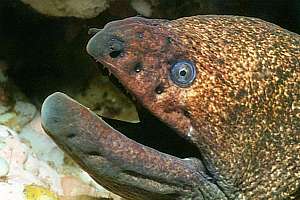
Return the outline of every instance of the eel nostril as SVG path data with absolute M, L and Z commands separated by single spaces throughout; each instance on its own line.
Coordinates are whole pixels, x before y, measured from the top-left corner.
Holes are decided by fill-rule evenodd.
M 94 156 L 98 156 L 102 157 L 103 156 L 100 152 L 96 151 L 90 151 L 85 153 L 89 154 L 87 155 Z
M 76 137 L 76 134 L 74 133 L 70 133 L 65 136 L 69 139 Z
M 109 45 L 110 51 L 109 55 L 111 56 L 109 57 L 115 58 L 119 57 L 123 52 L 124 48 L 123 40 L 122 42 L 121 40 L 114 38 L 113 37 L 110 41 Z
M 111 56 L 109 57 L 115 58 L 119 57 L 121 55 L 122 51 L 112 51 L 109 55 Z

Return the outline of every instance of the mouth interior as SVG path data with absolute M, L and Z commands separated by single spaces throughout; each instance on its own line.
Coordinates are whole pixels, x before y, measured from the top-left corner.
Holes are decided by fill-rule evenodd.
M 117 120 L 102 117 L 102 119 L 112 126 L 112 127 L 128 137 L 139 143 L 157 150 L 164 153 L 175 156 L 179 158 L 190 158 L 192 157 L 200 159 L 198 160 L 203 160 L 199 151 L 197 147 L 178 135 L 174 130 L 161 121 L 138 103 L 133 98 L 127 91 L 124 87 L 113 74 L 110 74 L 109 78 L 113 84 L 117 86 L 121 91 L 135 103 L 138 113 L 141 122 L 133 123 Z M 106 68 L 101 67 L 101 71 L 105 75 L 109 74 L 107 70 Z

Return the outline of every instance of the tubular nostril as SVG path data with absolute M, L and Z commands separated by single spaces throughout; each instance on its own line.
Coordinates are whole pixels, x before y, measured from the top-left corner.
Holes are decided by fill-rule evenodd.
M 109 54 L 112 58 L 116 58 L 120 56 L 123 52 L 124 48 L 124 42 L 118 39 L 114 38 L 112 38 L 109 43 L 110 52 Z
M 94 28 L 90 28 L 88 31 L 88 35 L 94 35 L 103 29 Z
M 121 39 L 102 30 L 96 33 L 89 41 L 86 48 L 88 53 L 97 60 L 104 57 L 109 56 L 112 58 L 117 58 L 122 56 L 124 52 L 124 41 Z

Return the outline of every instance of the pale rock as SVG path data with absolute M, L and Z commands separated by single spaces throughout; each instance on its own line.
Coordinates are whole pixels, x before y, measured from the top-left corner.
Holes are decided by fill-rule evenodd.
M 33 119 L 37 112 L 37 110 L 33 104 L 27 102 L 21 101 L 17 101 L 14 107 L 14 109 L 17 115 L 16 123 L 20 126 L 22 127 L 28 123 Z
M 107 191 L 102 187 L 97 184 L 81 169 L 76 165 L 72 165 L 69 160 L 65 163 L 66 159 L 64 154 L 42 129 L 40 115 L 35 113 L 35 115 L 31 114 L 37 111 L 24 102 L 15 107 L 18 113 L 29 118 L 35 117 L 21 129 L 19 134 L 6 126 L 0 125 L 0 194 L 5 196 L 5 200 L 25 200 L 24 192 L 26 187 L 30 185 L 35 185 L 46 188 L 53 192 L 61 197 L 73 196 L 75 200 L 79 196 L 85 196 L 87 197 L 82 199 L 88 199 L 102 197 L 108 197 L 116 200 L 120 198 Z M 30 112 L 25 112 L 26 108 Z
M 7 112 L 11 107 L 10 106 L 2 105 L 1 103 L 0 108 L 0 115 L 1 115 Z
M 76 177 L 72 176 L 66 176 L 61 179 L 62 181 L 62 185 L 65 197 L 71 197 L 82 196 L 87 194 L 91 197 L 106 198 L 111 198 L 115 200 L 121 200 L 121 198 L 109 192 L 102 187 L 101 186 L 97 187 L 92 186 L 91 184 L 87 184 L 85 183 L 80 179 Z
M 29 5 L 40 13 L 51 16 L 64 17 L 70 17 L 87 18 L 91 18 L 95 17 L 109 7 L 109 3 L 113 0 L 20 0 L 25 3 Z
M 1 139 L 0 140 L 0 151 L 6 146 L 6 142 Z
M 48 187 L 52 190 L 58 194 L 62 194 L 62 189 L 60 183 L 60 175 L 45 162 L 38 159 L 34 154 L 30 154 L 31 151 L 29 147 L 25 144 L 18 138 L 18 134 L 12 130 L 3 126 L 0 126 L 0 132 L 9 132 L 9 136 L 4 139 L 5 145 L 0 151 L 0 157 L 6 160 L 9 168 L 9 172 L 1 179 L 5 179 L 0 186 L 0 194 L 7 194 L 1 192 L 2 190 L 6 190 L 12 193 L 6 197 L 13 200 L 19 199 L 24 200 L 23 195 L 23 190 L 26 185 L 34 184 L 43 186 Z
M 152 7 L 150 3 L 144 0 L 132 0 L 131 2 L 131 6 L 140 14 L 144 16 L 149 17 L 152 15 Z
M 10 135 L 4 140 L 6 144 L 4 148 L 0 151 L 0 156 L 4 157 L 5 159 L 9 160 L 9 161 L 11 168 L 19 167 L 19 166 L 24 164 L 27 159 L 28 153 L 28 147 L 24 144 L 17 138 L 17 134 L 14 131 L 10 130 L 9 129 Z
M 5 113 L 0 115 L 0 124 L 4 125 L 8 125 L 13 124 L 17 116 L 16 113 L 12 112 L 7 112 Z
M 9 110 L 11 106 L 8 106 L 0 105 L 0 124 L 10 127 L 15 130 L 19 130 L 33 119 L 37 112 L 37 111 L 34 105 L 23 101 L 17 101 L 14 106 L 13 108 L 15 108 L 13 110 Z
M 24 186 L 22 185 L 9 184 L 5 182 L 1 181 L 3 182 L 0 181 L 0 193 L 2 197 L 5 197 L 5 200 L 24 200 L 23 189 L 24 191 Z
M 63 194 L 66 196 L 76 196 L 86 194 L 92 194 L 89 196 L 95 196 L 96 191 L 95 188 L 92 187 L 82 182 L 79 178 L 71 176 L 64 176 L 61 181 L 61 183 L 63 190 Z M 70 187 L 71 186 L 73 187 Z
M 22 129 L 19 135 L 19 137 L 25 140 L 29 143 L 34 154 L 41 160 L 52 163 L 57 167 L 62 166 L 64 162 L 64 154 L 57 146 L 49 137 L 50 136 L 46 135 L 42 129 L 41 124 L 40 115 L 36 115 L 36 117 L 28 124 Z
M 9 129 L 5 126 L 0 125 L 0 138 L 2 139 L 6 139 L 10 134 Z
M 61 179 L 60 175 L 56 170 L 51 167 L 45 162 L 39 160 L 32 155 L 29 155 L 27 162 L 24 165 L 24 169 L 34 175 L 37 179 L 43 183 L 42 185 L 50 186 L 52 191 L 54 191 L 56 193 L 61 195 L 63 192 L 61 185 Z
M 0 178 L 3 177 L 4 177 L 8 174 L 9 170 L 9 164 L 6 159 L 5 159 L 1 157 L 0 158 Z

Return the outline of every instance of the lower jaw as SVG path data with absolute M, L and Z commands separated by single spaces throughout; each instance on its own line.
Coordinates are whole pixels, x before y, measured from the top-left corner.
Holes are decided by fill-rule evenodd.
M 186 193 L 188 189 L 197 186 L 209 187 L 210 184 L 204 171 L 197 171 L 202 168 L 194 165 L 189 161 L 164 153 L 150 147 L 145 146 L 127 137 L 116 130 L 103 120 L 93 113 L 87 108 L 81 105 L 62 93 L 55 93 L 47 98 L 43 104 L 41 114 L 43 127 L 52 139 L 63 149 L 99 183 L 116 192 L 122 193 L 123 188 L 133 191 L 143 191 L 147 194 L 157 195 L 161 194 L 178 195 Z M 168 199 L 176 199 L 174 198 L 165 198 Z

